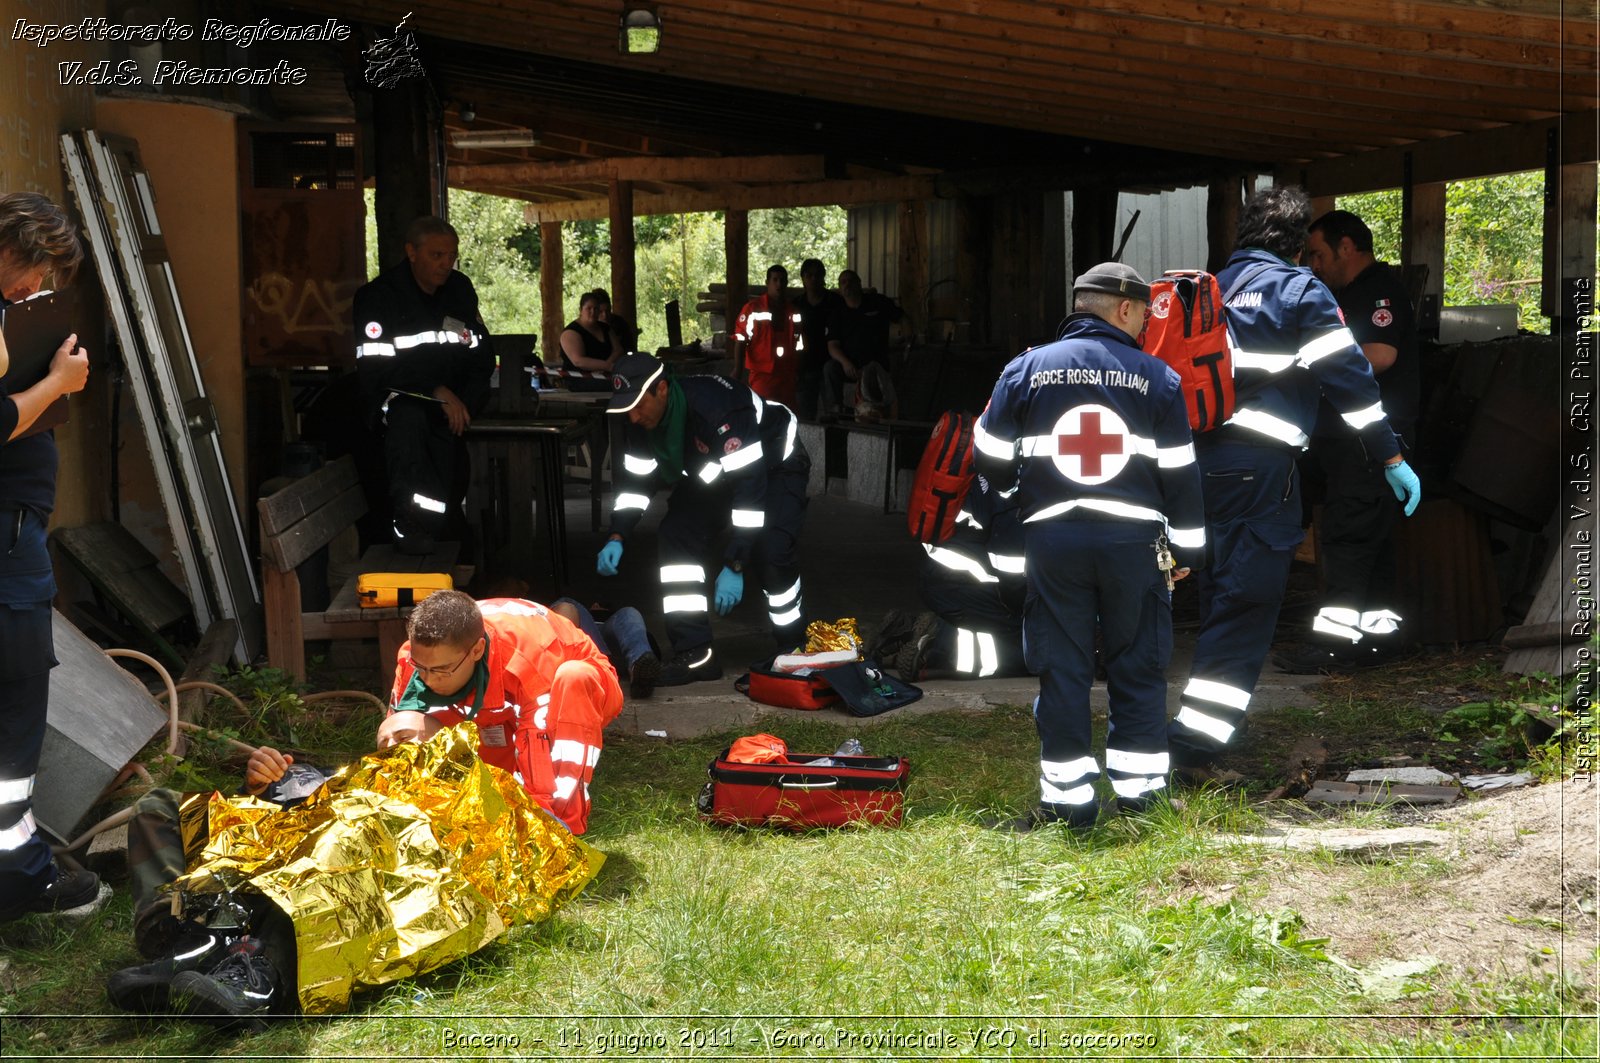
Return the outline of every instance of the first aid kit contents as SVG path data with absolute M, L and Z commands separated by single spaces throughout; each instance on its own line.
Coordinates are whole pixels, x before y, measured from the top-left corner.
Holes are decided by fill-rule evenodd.
M 765 735 L 754 737 L 768 741 L 741 739 L 708 765 L 709 781 L 700 795 L 697 808 L 704 819 L 721 825 L 768 826 L 800 831 L 851 825 L 896 826 L 901 822 L 909 764 L 905 757 L 852 755 L 845 749 L 861 749 L 856 739 L 833 754 L 797 754 L 788 752 L 782 740 Z

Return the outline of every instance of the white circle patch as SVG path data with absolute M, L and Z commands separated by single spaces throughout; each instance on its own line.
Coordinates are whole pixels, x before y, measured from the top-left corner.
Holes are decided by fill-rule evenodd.
M 1126 424 L 1114 410 L 1098 404 L 1085 404 L 1068 410 L 1056 423 L 1052 432 L 1053 446 L 1050 456 L 1061 474 L 1074 482 L 1091 485 L 1107 482 L 1120 473 L 1134 454 L 1132 437 Z
M 382 327 L 380 323 L 375 321 L 371 321 L 366 325 L 364 330 L 367 337 L 371 339 L 376 339 L 382 335 Z
M 1371 320 L 1374 326 L 1381 328 L 1388 327 L 1394 320 L 1392 312 L 1387 309 L 1378 309 L 1372 315 Z
M 1149 311 L 1151 316 L 1160 319 L 1166 319 L 1170 311 L 1173 296 L 1171 290 L 1165 290 L 1156 295 L 1150 304 Z

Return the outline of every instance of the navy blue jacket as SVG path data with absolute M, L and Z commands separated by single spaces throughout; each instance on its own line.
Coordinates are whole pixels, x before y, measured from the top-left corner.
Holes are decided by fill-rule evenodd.
M 415 281 L 409 262 L 402 259 L 356 291 L 351 309 L 357 338 L 358 367 L 365 401 L 372 407 L 383 401 L 389 389 L 430 396 L 434 386 L 448 386 L 475 417 L 487 404 L 495 359 L 489 335 L 481 319 L 476 291 L 468 278 L 455 270 L 432 296 L 423 292 Z M 456 323 L 456 328 L 445 328 L 447 320 Z
M 1092 314 L 1074 314 L 1058 341 L 1028 350 L 1005 366 L 975 431 L 978 469 L 1004 490 L 1016 485 L 1023 522 L 1064 519 L 1113 519 L 1153 523 L 1152 538 L 1164 528 L 1181 565 L 1194 568 L 1202 559 L 1206 536 L 1201 484 L 1179 376 L 1166 364 L 1132 346 L 1129 336 Z
M 1265 250 L 1245 249 L 1235 252 L 1217 278 L 1226 293 L 1246 270 L 1259 270 L 1228 302 L 1226 309 L 1238 401 L 1233 418 L 1213 435 L 1217 440 L 1239 440 L 1304 450 L 1317 420 L 1319 399 L 1325 397 L 1344 422 L 1359 435 L 1373 460 L 1386 460 L 1401 451 L 1385 418 L 1378 387 L 1369 364 L 1346 323 L 1330 290 L 1305 267 L 1292 266 Z
M 764 528 L 767 478 L 796 452 L 797 419 L 784 404 L 763 399 L 748 387 L 719 375 L 697 375 L 676 377 L 688 406 L 685 426 L 684 473 L 679 483 L 692 481 L 706 487 L 724 481 L 730 486 L 732 535 L 724 558 L 744 563 L 750 555 Z M 617 481 L 610 533 L 626 537 L 640 521 L 655 490 L 666 482 L 649 439 L 649 430 L 629 422 L 626 433 L 621 473 Z

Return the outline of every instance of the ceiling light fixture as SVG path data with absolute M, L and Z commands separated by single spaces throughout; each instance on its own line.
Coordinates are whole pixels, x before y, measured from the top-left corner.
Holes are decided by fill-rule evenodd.
M 498 131 L 486 130 L 456 131 L 451 134 L 450 140 L 453 147 L 466 150 L 475 149 L 510 149 L 542 146 L 542 139 L 539 134 L 528 130 L 507 129 Z
M 624 8 L 620 19 L 619 42 L 619 51 L 625 54 L 649 54 L 659 51 L 662 24 L 659 14 L 653 6 L 630 4 Z

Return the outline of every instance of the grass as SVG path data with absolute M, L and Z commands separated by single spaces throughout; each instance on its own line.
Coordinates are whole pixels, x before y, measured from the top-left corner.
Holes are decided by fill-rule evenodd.
M 692 814 L 707 764 L 732 736 L 673 742 L 622 736 L 609 739 L 598 774 L 589 840 L 611 856 L 602 875 L 578 901 L 544 924 L 516 929 L 467 960 L 357 998 L 351 1015 L 279 1021 L 260 1033 L 221 1033 L 182 1021 L 107 1015 L 102 986 L 110 972 L 135 961 L 125 890 L 102 915 L 79 927 L 35 919 L 0 928 L 0 1050 L 7 1056 L 385 1058 L 1057 1058 L 1595 1058 L 1594 989 L 1532 978 L 1477 985 L 1439 969 L 1409 983 L 1398 1001 L 1364 997 L 1349 970 L 1329 958 L 1342 944 L 1307 939 L 1295 912 L 1254 910 L 1246 901 L 1209 902 L 1219 886 L 1242 884 L 1238 897 L 1289 861 L 1315 867 L 1322 858 L 1209 846 L 1208 834 L 1252 829 L 1260 819 L 1237 795 L 1197 794 L 1185 810 L 1105 823 L 1082 839 L 1053 830 L 1017 837 L 984 831 L 976 822 L 984 810 L 1020 810 L 1033 800 L 1037 749 L 1027 711 L 1005 707 L 985 714 L 942 714 L 889 720 L 860 733 L 869 750 L 907 754 L 914 767 L 903 828 L 796 835 L 706 828 Z M 797 715 L 775 727 L 795 750 L 830 750 L 855 731 Z M 1440 871 L 1432 859 L 1374 865 L 1366 883 L 1400 893 L 1421 889 Z M 1381 711 L 1352 708 L 1340 722 L 1375 727 Z

